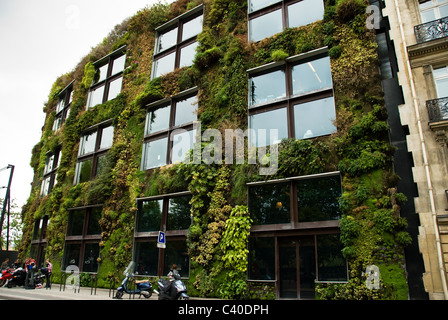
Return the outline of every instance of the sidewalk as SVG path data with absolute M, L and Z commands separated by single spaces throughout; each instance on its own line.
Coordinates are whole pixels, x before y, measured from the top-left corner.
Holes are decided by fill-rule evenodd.
M 97 288 L 95 294 L 95 288 L 85 287 L 81 287 L 78 294 L 78 290 L 70 289 L 66 286 L 65 291 L 60 290 L 60 284 L 53 284 L 52 289 L 45 289 L 45 288 L 30 290 L 19 287 L 8 288 L 6 287 L 0 287 L 0 300 L 118 300 L 112 298 L 115 293 L 115 290 L 108 291 L 110 289 Z M 139 299 L 139 295 L 135 295 L 135 300 L 157 300 L 158 298 L 157 294 L 153 293 L 152 297 L 148 299 L 143 298 L 143 296 Z M 125 294 L 122 300 L 133 300 L 133 296 L 129 299 L 130 295 Z

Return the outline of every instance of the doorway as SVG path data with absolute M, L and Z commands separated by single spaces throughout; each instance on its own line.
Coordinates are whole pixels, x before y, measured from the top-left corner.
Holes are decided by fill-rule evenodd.
M 279 253 L 279 292 L 280 298 L 293 299 L 314 299 L 315 295 L 315 290 L 314 285 L 316 277 L 316 267 L 315 240 L 314 236 L 302 236 L 298 237 L 278 237 Z

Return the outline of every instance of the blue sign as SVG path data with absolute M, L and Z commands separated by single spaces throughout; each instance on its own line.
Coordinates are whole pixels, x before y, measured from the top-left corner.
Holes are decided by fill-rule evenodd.
M 157 247 L 160 248 L 166 248 L 166 242 L 165 233 L 161 231 L 159 231 L 158 238 Z

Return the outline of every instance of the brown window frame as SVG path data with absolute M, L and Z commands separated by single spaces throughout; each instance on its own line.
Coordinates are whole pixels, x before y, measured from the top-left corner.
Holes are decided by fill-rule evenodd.
M 68 117 L 70 110 L 71 105 L 73 98 L 73 94 L 74 92 L 73 87 L 74 79 L 72 82 L 63 89 L 61 91 L 58 95 L 59 98 L 58 103 L 56 108 L 56 112 L 53 125 L 53 131 L 56 131 L 55 132 L 60 129 L 65 122 Z M 63 107 L 59 111 L 58 109 L 58 105 L 59 107 L 60 103 L 63 103 Z
M 52 191 L 53 188 L 56 183 L 57 177 L 57 169 L 58 169 L 61 157 L 62 148 L 59 146 L 54 153 L 49 152 L 48 154 L 47 152 L 47 158 L 45 167 L 43 177 L 40 193 L 40 197 L 43 197 L 49 195 Z M 52 169 L 48 171 L 46 171 L 48 162 L 52 155 L 54 156 L 53 160 L 52 161 Z M 46 191 L 46 182 L 44 182 L 48 179 L 50 179 L 48 183 L 48 188 Z

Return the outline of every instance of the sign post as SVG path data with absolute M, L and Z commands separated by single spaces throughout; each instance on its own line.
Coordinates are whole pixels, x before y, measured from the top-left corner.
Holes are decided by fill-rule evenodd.
M 161 231 L 159 231 L 158 238 L 157 247 L 160 248 L 166 248 L 166 242 L 165 233 Z

